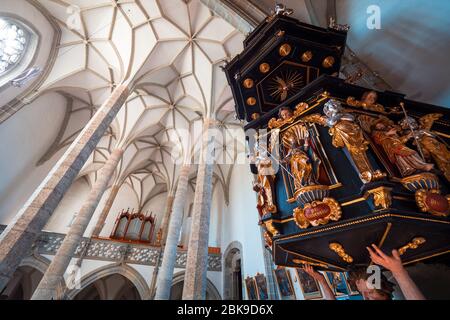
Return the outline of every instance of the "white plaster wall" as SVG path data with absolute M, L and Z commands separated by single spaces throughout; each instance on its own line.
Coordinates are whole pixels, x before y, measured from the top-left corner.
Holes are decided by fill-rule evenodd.
M 74 218 L 76 213 L 78 213 L 84 201 L 87 197 L 91 189 L 89 185 L 85 179 L 77 179 L 71 186 L 65 195 L 56 209 L 48 222 L 44 228 L 45 231 L 55 232 L 62 233 L 66 233 L 69 231 L 70 225 Z
M 213 193 L 211 208 L 210 224 L 209 239 L 209 247 L 221 247 L 221 241 L 222 231 L 221 233 L 222 225 L 222 221 L 224 212 L 226 209 L 223 191 L 222 186 L 218 183 L 216 183 Z
M 254 276 L 257 272 L 265 274 L 263 251 L 264 250 L 258 224 L 258 213 L 256 207 L 256 197 L 252 187 L 252 181 L 253 177 L 247 164 L 237 164 L 234 167 L 230 184 L 230 203 L 223 217 L 222 226 L 222 252 L 223 254 L 229 244 L 234 241 L 239 241 L 242 245 L 243 249 L 241 253 L 242 259 L 242 265 L 244 278 L 248 276 Z
M 148 212 L 148 214 L 153 213 L 153 216 L 156 216 L 156 221 L 155 232 L 154 234 L 163 226 L 161 225 L 165 211 L 167 202 L 167 193 L 165 192 L 153 197 L 143 209 L 143 213 Z
M 65 108 L 65 102 L 61 96 L 55 93 L 49 93 L 42 96 L 23 108 L 6 121 L 0 125 L 0 224 L 8 224 L 39 185 L 56 162 L 63 155 L 64 149 L 59 152 L 41 166 L 35 167 L 37 162 L 49 147 L 55 138 L 64 116 Z

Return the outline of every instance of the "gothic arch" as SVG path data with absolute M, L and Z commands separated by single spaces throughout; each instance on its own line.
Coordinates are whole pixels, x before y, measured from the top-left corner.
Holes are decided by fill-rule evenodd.
M 133 268 L 127 265 L 123 264 L 111 264 L 97 269 L 82 277 L 80 289 L 76 289 L 70 290 L 67 294 L 67 299 L 72 300 L 76 297 L 76 295 L 93 283 L 98 280 L 107 276 L 117 274 L 121 275 L 128 279 L 136 288 L 142 300 L 149 300 L 149 288 L 145 280 L 140 273 Z
M 34 256 L 29 256 L 23 259 L 20 264 L 19 267 L 27 266 L 33 268 L 37 270 L 43 274 L 45 273 L 50 263 L 50 260 L 40 255 L 36 256 L 32 255 Z
M 223 293 L 224 299 L 229 300 L 238 299 L 243 297 L 242 280 L 244 276 L 243 267 L 243 255 L 242 244 L 238 241 L 232 241 L 228 246 L 224 253 L 223 257 Z
M 208 300 L 222 300 L 221 296 L 215 285 L 210 281 L 212 280 L 207 279 L 206 291 L 207 299 Z M 178 286 L 179 288 L 181 285 L 181 290 L 184 283 L 185 273 L 185 271 L 181 271 L 175 274 L 174 274 L 172 282 L 172 289 Z M 173 291 L 171 294 L 171 300 L 172 298 Z

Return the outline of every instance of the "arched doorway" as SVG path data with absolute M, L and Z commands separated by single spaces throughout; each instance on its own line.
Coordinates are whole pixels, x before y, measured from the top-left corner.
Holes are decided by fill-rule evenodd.
M 149 299 L 149 289 L 145 280 L 139 272 L 132 267 L 125 264 L 119 264 L 115 263 L 113 264 L 104 266 L 89 273 L 82 278 L 80 288 L 69 290 L 66 294 L 66 299 L 71 300 L 77 299 L 120 300 L 145 300 Z
M 184 283 L 184 278 L 185 274 L 184 272 L 180 272 L 180 273 L 174 275 L 172 283 L 171 291 L 170 300 L 182 300 L 183 289 Z M 207 278 L 206 295 L 206 300 L 221 300 L 220 294 L 212 282 L 208 279 Z
M 223 287 L 224 299 L 229 300 L 243 300 L 243 289 L 242 285 L 243 281 L 242 258 L 242 245 L 238 242 L 232 242 L 228 247 L 225 252 L 224 257 L 224 265 L 223 272 L 224 276 Z
M 74 300 L 139 300 L 141 299 L 138 291 L 131 281 L 125 277 L 119 274 L 112 274 L 97 280 L 92 283 L 85 288 L 80 291 L 74 298 Z
M 0 300 L 29 300 L 34 292 L 43 276 L 42 272 L 32 267 L 28 266 L 20 266 L 15 272 L 12 278 L 6 287 L 3 291 L 0 296 Z

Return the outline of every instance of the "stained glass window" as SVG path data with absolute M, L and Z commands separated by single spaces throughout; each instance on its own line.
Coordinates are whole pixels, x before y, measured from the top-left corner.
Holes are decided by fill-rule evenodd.
M 26 31 L 12 21 L 0 18 L 0 76 L 1 76 L 13 68 L 19 63 L 25 52 L 28 44 L 28 39 Z

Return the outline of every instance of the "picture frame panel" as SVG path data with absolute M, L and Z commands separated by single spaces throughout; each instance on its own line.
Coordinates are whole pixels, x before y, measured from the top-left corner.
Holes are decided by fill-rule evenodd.
M 296 297 L 292 281 L 290 275 L 290 274 L 286 268 L 281 268 L 273 270 L 274 276 L 276 281 L 279 294 L 282 300 L 294 300 L 297 298 Z
M 299 282 L 299 285 L 302 291 L 305 300 L 318 299 L 323 298 L 323 296 L 319 283 L 302 269 L 300 268 L 296 268 L 297 277 Z

